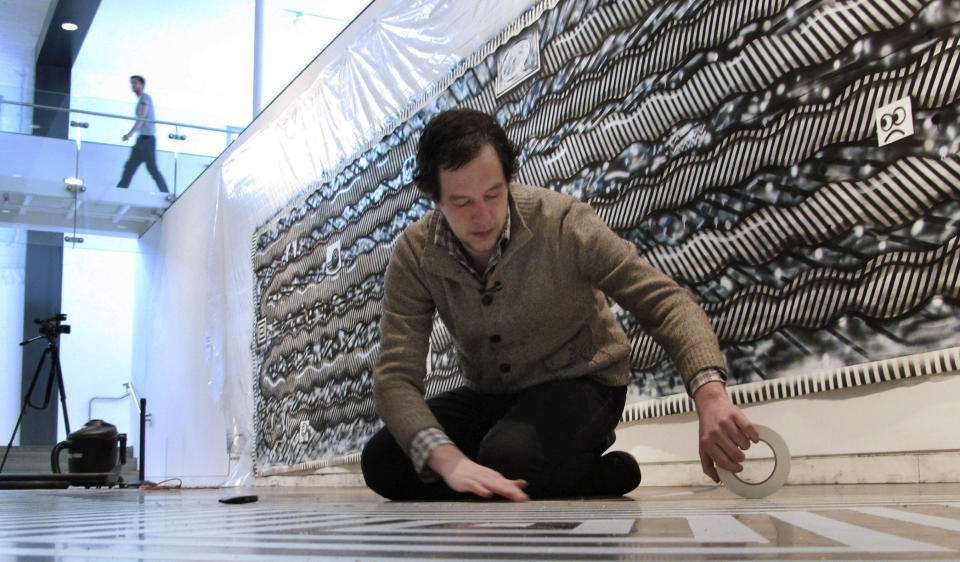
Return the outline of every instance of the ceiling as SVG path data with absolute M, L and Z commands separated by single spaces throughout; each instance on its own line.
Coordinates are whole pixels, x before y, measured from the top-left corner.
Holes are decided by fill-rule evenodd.
M 0 52 L 14 52 L 35 53 L 38 38 L 43 27 L 47 12 L 52 0 L 0 0 Z

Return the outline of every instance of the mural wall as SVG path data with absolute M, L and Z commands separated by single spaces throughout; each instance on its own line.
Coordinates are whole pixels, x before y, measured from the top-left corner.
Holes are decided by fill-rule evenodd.
M 770 380 L 807 372 L 905 357 L 960 346 L 960 115 L 960 9 L 951 2 L 909 0 L 766 1 L 762 0 L 560 0 L 542 2 L 475 57 L 431 103 L 420 109 L 334 177 L 314 184 L 255 233 L 253 248 L 255 279 L 256 465 L 261 474 L 292 469 L 312 461 L 337 462 L 354 458 L 366 438 L 379 428 L 371 394 L 385 268 L 397 235 L 433 207 L 412 185 L 413 156 L 420 131 L 435 113 L 458 106 L 493 112 L 521 151 L 519 181 L 561 191 L 589 202 L 618 234 L 636 244 L 638 252 L 693 292 L 709 314 L 731 366 L 731 384 Z M 630 403 L 683 393 L 682 383 L 663 353 L 627 312 L 612 304 L 633 345 Z M 459 384 L 456 360 L 447 331 L 438 322 L 431 338 L 428 394 Z M 955 369 L 953 362 L 931 363 L 927 354 L 923 373 Z

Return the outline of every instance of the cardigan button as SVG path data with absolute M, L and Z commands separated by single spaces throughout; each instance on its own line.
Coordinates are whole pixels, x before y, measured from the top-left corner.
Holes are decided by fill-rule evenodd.
M 499 334 L 493 334 L 495 335 L 491 335 L 489 339 L 491 343 L 495 344 L 500 343 L 502 338 Z
M 500 373 L 508 373 L 511 369 L 511 368 L 510 364 L 504 363 L 499 366 Z
M 488 306 L 493 303 L 493 298 L 491 294 L 486 294 L 482 297 L 481 301 L 484 306 Z

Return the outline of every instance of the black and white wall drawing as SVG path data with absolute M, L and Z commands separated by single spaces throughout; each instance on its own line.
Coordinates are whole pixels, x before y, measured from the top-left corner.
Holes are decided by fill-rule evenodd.
M 313 461 L 349 459 L 379 426 L 371 394 L 385 268 L 398 233 L 433 208 L 411 182 L 418 133 L 437 111 L 466 106 L 495 114 L 521 152 L 518 181 L 567 193 L 590 203 L 613 230 L 636 245 L 638 253 L 691 290 L 710 316 L 730 365 L 731 386 L 960 347 L 960 8 L 947 1 L 893 0 L 554 0 L 533 5 L 534 18 L 487 48 L 440 94 L 330 181 L 313 184 L 254 234 L 257 469 L 261 470 Z M 630 403 L 683 393 L 682 383 L 664 354 L 627 313 L 612 304 L 633 345 Z M 428 394 L 458 385 L 457 360 L 444 327 L 438 323 L 431 338 Z

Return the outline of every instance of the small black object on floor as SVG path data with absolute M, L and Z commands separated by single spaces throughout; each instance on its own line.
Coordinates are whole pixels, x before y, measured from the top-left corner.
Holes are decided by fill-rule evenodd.
M 230 504 L 239 504 L 256 502 L 258 499 L 258 495 L 240 495 L 224 498 L 219 499 L 219 503 Z

